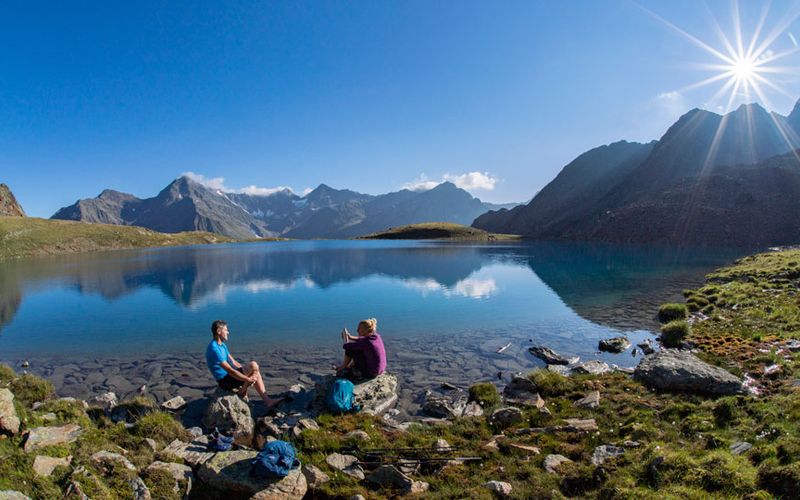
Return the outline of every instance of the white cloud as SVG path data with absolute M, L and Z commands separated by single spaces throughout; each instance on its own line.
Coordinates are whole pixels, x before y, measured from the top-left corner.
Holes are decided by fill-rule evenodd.
M 424 173 L 412 181 L 404 184 L 401 188 L 416 191 L 424 191 L 429 190 L 444 182 L 451 182 L 460 188 L 468 191 L 479 190 L 493 190 L 499 180 L 487 172 L 479 172 L 475 171 L 462 174 L 453 174 L 447 173 L 442 176 L 441 180 L 434 180 L 429 178 Z
M 292 192 L 294 191 L 289 187 L 285 186 L 281 186 L 270 188 L 259 187 L 255 185 L 251 185 L 234 191 L 240 193 L 257 196 L 265 196 L 273 194 L 281 191 L 288 190 Z
M 207 177 L 201 174 L 198 174 L 191 171 L 182 172 L 181 176 L 186 177 L 210 189 L 218 190 L 227 193 L 238 193 L 256 196 L 265 196 L 273 194 L 280 191 L 287 190 L 294 192 L 291 187 L 281 186 L 271 188 L 267 187 L 260 187 L 255 185 L 251 185 L 238 189 L 230 188 L 226 186 L 224 177 Z
M 496 178 L 492 176 L 487 172 L 469 172 L 464 174 L 458 175 L 445 174 L 443 178 L 447 181 L 454 183 L 458 187 L 467 190 L 493 190 L 497 182 Z
M 182 177 L 186 177 L 202 185 L 211 189 L 219 190 L 225 192 L 229 192 L 231 191 L 224 186 L 224 177 L 218 177 L 210 178 L 203 175 L 189 171 L 181 174 Z
M 424 173 L 412 181 L 407 183 L 403 184 L 402 189 L 407 189 L 413 191 L 426 191 L 431 189 L 435 187 L 443 181 L 438 181 L 430 180 Z

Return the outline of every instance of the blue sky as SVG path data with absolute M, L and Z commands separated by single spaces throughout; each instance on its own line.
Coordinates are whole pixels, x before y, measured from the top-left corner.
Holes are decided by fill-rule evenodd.
M 377 194 L 415 183 L 453 179 L 482 199 L 497 202 L 526 200 L 551 180 L 566 163 L 589 148 L 623 139 L 641 141 L 657 139 L 676 118 L 693 107 L 726 107 L 727 99 L 711 99 L 722 83 L 692 89 L 686 87 L 716 73 L 692 65 L 715 62 L 714 57 L 652 13 L 719 49 L 724 46 L 714 31 L 714 18 L 731 37 L 733 5 L 729 2 L 607 0 L 562 2 L 386 1 L 248 2 L 4 2 L 0 7 L 0 182 L 8 183 L 29 215 L 49 217 L 60 207 L 110 188 L 149 198 L 184 171 L 203 175 L 228 188 L 288 186 L 299 192 L 320 183 Z M 788 75 L 770 75 L 787 94 L 769 89 L 766 94 L 772 109 L 787 115 L 800 95 L 800 70 Z M 786 23 L 768 49 L 778 53 L 796 48 L 800 22 Z M 773 2 L 762 35 L 800 8 L 797 1 Z M 745 38 L 753 34 L 763 3 L 749 2 L 739 6 Z M 798 53 L 781 58 L 779 66 L 799 68 Z

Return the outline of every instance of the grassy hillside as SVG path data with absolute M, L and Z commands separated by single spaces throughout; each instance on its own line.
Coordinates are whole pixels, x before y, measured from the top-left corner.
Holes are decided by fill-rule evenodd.
M 491 233 L 478 229 L 453 223 L 433 222 L 421 223 L 391 228 L 384 231 L 373 233 L 360 237 L 360 239 L 440 239 L 486 241 L 499 240 L 511 240 L 520 238 L 514 235 L 497 234 Z
M 0 259 L 64 253 L 74 253 L 104 250 L 232 242 L 230 238 L 210 233 L 200 232 L 187 232 L 172 234 L 165 234 L 138 227 L 84 223 L 70 221 L 20 217 L 0 217 Z

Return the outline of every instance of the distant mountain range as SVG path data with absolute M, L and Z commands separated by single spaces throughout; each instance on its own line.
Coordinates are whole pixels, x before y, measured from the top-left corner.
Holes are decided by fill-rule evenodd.
M 10 189 L 6 184 L 0 184 L 0 216 L 6 216 L 23 217 L 25 216 L 25 212 L 17 201 Z
M 673 243 L 711 245 L 770 245 L 800 242 L 800 102 L 788 116 L 770 113 L 756 104 L 745 105 L 726 115 L 695 109 L 682 116 L 659 140 L 645 144 L 620 142 L 590 150 L 572 161 L 526 205 L 490 212 L 477 218 L 472 226 L 492 232 L 519 234 L 538 239 L 573 240 L 630 243 Z
M 496 205 L 483 202 L 451 183 L 445 182 L 428 191 L 418 192 L 406 190 L 375 196 L 343 189 L 338 190 L 322 184 L 305 196 L 300 196 L 287 189 L 267 195 L 232 193 L 211 189 L 185 176 L 173 181 L 154 198 L 140 199 L 132 195 L 106 189 L 96 198 L 79 200 L 73 205 L 60 209 L 52 218 L 98 223 L 140 226 L 167 233 L 196 230 L 212 232 L 240 239 L 282 236 L 292 238 L 345 238 L 358 236 L 400 225 L 431 221 L 451 222 L 468 225 L 479 215 L 489 210 L 513 206 Z

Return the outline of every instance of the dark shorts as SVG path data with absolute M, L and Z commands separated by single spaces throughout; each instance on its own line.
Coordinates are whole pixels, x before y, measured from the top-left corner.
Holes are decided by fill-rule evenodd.
M 227 375 L 221 379 L 217 380 L 218 386 L 224 390 L 235 390 L 240 389 L 244 382 L 233 377 L 229 374 L 225 374 Z M 243 370 L 238 368 L 234 369 L 239 372 L 244 374 Z

